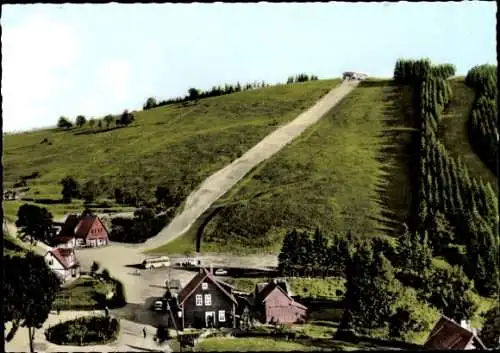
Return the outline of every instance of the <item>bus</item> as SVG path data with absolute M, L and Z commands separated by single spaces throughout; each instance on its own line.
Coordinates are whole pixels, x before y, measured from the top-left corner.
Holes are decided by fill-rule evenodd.
M 155 268 L 166 267 L 170 266 L 170 261 L 168 257 L 166 256 L 159 256 L 161 257 L 156 257 L 145 259 L 142 263 L 143 267 L 146 269 Z

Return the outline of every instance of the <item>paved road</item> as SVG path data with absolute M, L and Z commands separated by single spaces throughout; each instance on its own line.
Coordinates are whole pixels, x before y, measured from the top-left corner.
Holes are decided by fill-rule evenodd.
M 125 319 L 120 319 L 120 333 L 118 339 L 114 342 L 104 345 L 82 346 L 84 347 L 76 346 L 57 345 L 46 341 L 44 333 L 46 329 L 59 323 L 77 318 L 78 317 L 94 315 L 103 315 L 103 311 L 62 311 L 59 315 L 51 313 L 41 329 L 36 330 L 34 342 L 36 352 L 124 352 L 137 351 L 142 352 L 146 350 L 152 351 L 171 352 L 170 347 L 166 344 L 159 345 L 152 340 L 156 332 L 156 328 L 147 324 L 133 322 Z M 26 328 L 20 328 L 17 332 L 12 341 L 6 343 L 5 350 L 11 352 L 29 352 L 29 343 L 28 332 Z M 147 334 L 145 339 L 143 335 L 143 328 L 146 328 Z M 5 330 L 10 329 L 10 324 Z
M 200 185 L 198 189 L 190 194 L 186 200 L 184 210 L 177 216 L 161 231 L 154 237 L 147 240 L 143 247 L 150 249 L 164 245 L 185 233 L 196 220 L 218 199 L 229 190 L 253 168 L 263 161 L 269 158 L 278 152 L 286 145 L 301 134 L 306 129 L 318 121 L 360 83 L 356 80 L 346 80 L 323 97 L 313 106 L 301 114 L 291 122 L 279 128 L 267 136 L 238 159 L 209 177 Z

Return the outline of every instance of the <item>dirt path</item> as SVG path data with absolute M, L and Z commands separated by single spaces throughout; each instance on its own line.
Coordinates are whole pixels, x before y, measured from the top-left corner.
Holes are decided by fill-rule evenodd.
M 186 200 L 184 210 L 177 216 L 161 231 L 154 237 L 149 239 L 142 246 L 143 250 L 159 247 L 175 239 L 187 231 L 194 222 L 218 199 L 228 191 L 254 167 L 278 152 L 286 145 L 301 134 L 304 130 L 318 121 L 358 85 L 360 81 L 345 81 L 331 91 L 310 108 L 286 125 L 279 128 L 267 136 L 242 156 L 209 177 L 201 184 L 199 188 L 190 194 Z

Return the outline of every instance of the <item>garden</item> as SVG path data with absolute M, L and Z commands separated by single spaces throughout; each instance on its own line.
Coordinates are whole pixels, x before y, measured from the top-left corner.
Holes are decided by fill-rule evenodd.
M 59 291 L 53 304 L 53 309 L 58 310 L 90 310 L 107 306 L 111 308 L 123 306 L 125 303 L 123 296 L 122 284 L 110 276 L 107 270 L 103 270 L 101 274 L 83 275 L 68 285 L 64 287 Z
M 117 338 L 119 333 L 120 327 L 118 319 L 107 316 L 91 316 L 87 317 L 82 317 L 61 323 L 50 328 L 45 331 L 46 338 L 49 342 L 60 345 L 77 345 L 82 346 L 102 344 L 106 344 L 115 341 Z

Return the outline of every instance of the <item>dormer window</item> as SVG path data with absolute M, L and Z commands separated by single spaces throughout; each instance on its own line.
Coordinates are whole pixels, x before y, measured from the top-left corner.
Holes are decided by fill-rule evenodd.
M 204 282 L 203 284 L 202 282 L 202 290 L 207 290 L 208 288 L 208 283 Z

